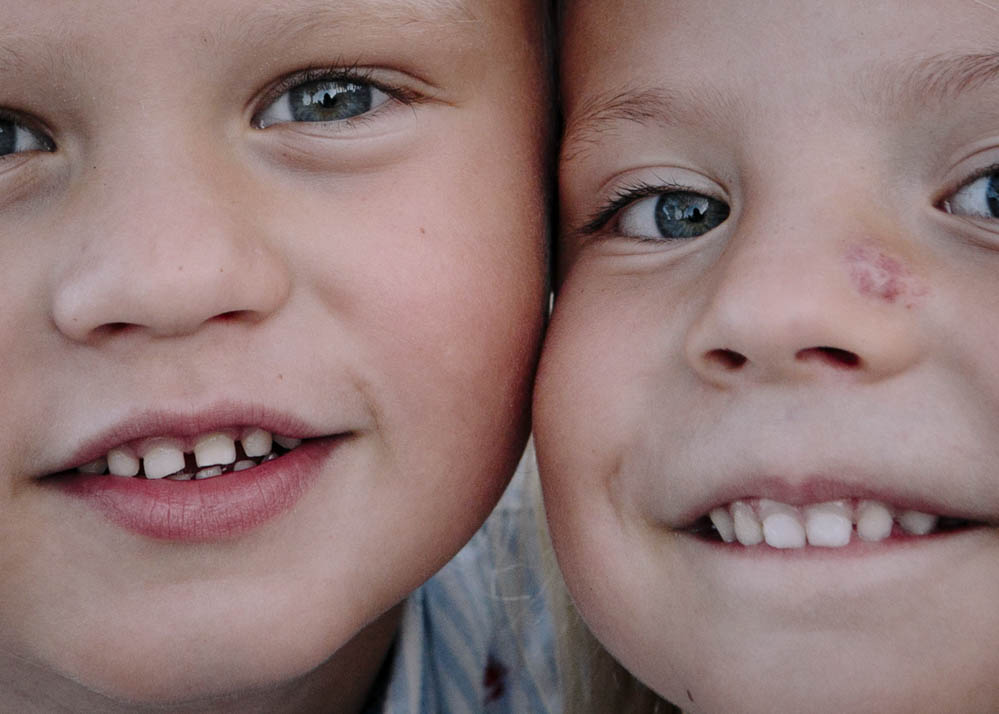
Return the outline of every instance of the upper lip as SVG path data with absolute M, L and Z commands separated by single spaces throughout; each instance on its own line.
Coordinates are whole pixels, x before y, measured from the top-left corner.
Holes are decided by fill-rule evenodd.
M 82 440 L 82 444 L 44 475 L 63 472 L 105 456 L 108 451 L 125 443 L 143 438 L 160 437 L 187 439 L 211 432 L 239 426 L 256 426 L 275 434 L 301 439 L 306 439 L 345 433 L 345 428 L 324 429 L 290 413 L 253 403 L 231 402 L 218 402 L 199 409 L 186 412 L 149 409 L 138 411 Z

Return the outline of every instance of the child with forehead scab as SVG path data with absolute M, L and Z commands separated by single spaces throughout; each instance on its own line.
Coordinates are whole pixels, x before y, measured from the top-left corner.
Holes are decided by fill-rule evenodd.
M 528 434 L 529 396 L 546 308 L 546 149 L 549 115 L 545 4 L 531 0 L 193 1 L 0 2 L 0 263 L 3 273 L 0 487 L 0 711 L 144 711 L 285 712 L 436 711 L 541 709 L 550 703 L 541 645 L 537 669 L 512 659 L 487 596 L 488 563 L 470 553 L 433 588 L 420 588 L 481 526 L 512 475 Z
M 534 395 L 536 447 L 553 542 L 570 594 L 593 635 L 636 679 L 685 712 L 982 712 L 999 710 L 999 535 L 999 362 L 995 359 L 999 318 L 999 9 L 986 2 L 718 2 L 573 0 L 563 7 L 561 61 L 565 130 L 560 160 L 560 226 L 555 305 Z M 627 711 L 593 703 L 629 693 L 614 680 L 594 687 L 588 698 L 595 711 Z M 575 667 L 586 677 L 604 671 L 599 661 L 577 662 Z

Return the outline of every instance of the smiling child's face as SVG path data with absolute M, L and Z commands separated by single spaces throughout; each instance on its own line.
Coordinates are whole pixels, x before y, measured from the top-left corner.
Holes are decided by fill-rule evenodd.
M 592 630 L 626 666 L 668 698 L 691 712 L 832 712 L 991 711 L 999 707 L 999 538 L 991 524 L 999 518 L 999 169 L 999 11 L 982 2 L 660 2 L 578 1 L 566 13 L 562 84 L 567 128 L 560 169 L 562 231 L 556 302 L 536 391 L 535 428 L 551 528 L 568 585 Z
M 0 30 L 0 262 L 4 274 L 0 435 L 0 699 L 64 695 L 78 707 L 87 689 L 132 702 L 176 700 L 274 687 L 297 678 L 295 694 L 345 703 L 347 687 L 333 700 L 319 691 L 336 676 L 315 669 L 335 652 L 351 654 L 324 666 L 363 669 L 369 682 L 393 632 L 383 615 L 446 561 L 481 524 L 512 471 L 527 433 L 526 407 L 544 305 L 543 100 L 537 14 L 533 2 L 431 0 L 261 3 L 245 0 L 152 3 L 4 2 Z

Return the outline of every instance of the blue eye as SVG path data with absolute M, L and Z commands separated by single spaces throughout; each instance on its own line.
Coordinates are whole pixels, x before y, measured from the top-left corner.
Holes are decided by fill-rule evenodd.
M 54 147 L 50 139 L 42 134 L 33 130 L 14 120 L 0 116 L 0 157 L 8 155 L 32 151 L 52 151 Z
M 358 117 L 376 108 L 390 99 L 389 95 L 367 82 L 344 79 L 329 78 L 303 82 L 292 87 L 283 93 L 273 102 L 256 116 L 255 125 L 262 129 L 277 124 L 291 122 L 338 122 Z
M 999 170 L 982 176 L 964 185 L 943 201 L 942 206 L 947 213 L 964 216 L 991 219 L 999 218 Z
M 687 191 L 670 191 L 642 199 L 626 207 L 620 212 L 618 220 L 618 232 L 627 236 L 654 239 L 683 239 L 701 236 L 723 223 L 729 215 L 729 206 L 721 201 L 698 193 Z

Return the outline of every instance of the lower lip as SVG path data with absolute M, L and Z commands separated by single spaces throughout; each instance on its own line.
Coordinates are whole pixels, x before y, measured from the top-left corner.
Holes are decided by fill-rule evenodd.
M 234 538 L 252 531 L 292 507 L 318 478 L 343 437 L 329 437 L 306 442 L 278 458 L 248 469 L 202 480 L 179 481 L 106 475 L 64 474 L 51 479 L 62 491 L 85 502 L 117 525 L 135 533 L 154 539 L 182 542 L 209 542 Z

